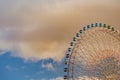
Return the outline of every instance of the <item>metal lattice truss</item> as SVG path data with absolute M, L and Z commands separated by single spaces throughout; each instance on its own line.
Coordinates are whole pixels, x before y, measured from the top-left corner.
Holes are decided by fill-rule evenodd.
M 73 39 L 73 40 L 70 44 L 70 46 L 72 47 L 68 48 L 68 51 L 66 55 L 66 59 L 65 62 L 66 66 L 63 71 L 67 73 L 64 77 L 65 80 L 120 80 L 120 33 L 112 27 L 108 25 L 100 23 L 94 23 L 96 24 L 91 24 L 85 27 L 83 27 L 83 29 L 79 31 Z M 88 78 L 83 78 L 86 77 Z

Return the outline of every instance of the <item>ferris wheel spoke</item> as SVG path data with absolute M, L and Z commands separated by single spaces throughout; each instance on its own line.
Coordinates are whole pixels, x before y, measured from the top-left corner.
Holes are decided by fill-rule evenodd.
M 85 43 L 92 43 L 92 44 L 90 44 L 91 48 L 93 48 L 95 52 L 94 56 L 97 53 L 98 48 L 100 45 L 98 41 L 99 39 L 97 39 L 95 37 L 97 37 L 99 35 L 99 33 L 96 35 L 95 32 L 93 33 L 91 32 L 91 33 L 89 33 L 90 34 L 89 36 L 90 36 L 91 38 L 88 37 L 90 39 L 88 40 L 86 38 Z M 93 42 L 93 41 L 95 41 Z M 93 35 L 94 34 L 94 35 Z
M 92 41 L 85 39 L 84 41 L 86 45 L 87 48 L 85 48 L 88 53 L 89 52 L 90 54 L 89 55 L 92 56 L 91 54 L 91 52 L 92 54 L 94 53 L 94 55 L 96 55 L 97 56 L 96 52 L 97 53 L 96 49 L 93 44 L 86 44 L 88 43 L 92 43 L 93 41 L 97 43 L 99 42 L 97 42 L 92 39 L 90 40 Z M 89 36 L 87 37 L 89 40 L 89 37 L 94 38 L 94 37 L 96 37 L 91 35 L 95 33 L 87 33 L 90 34 L 85 36 Z M 92 46 L 93 50 L 90 50 L 90 49 Z M 90 51 L 95 51 L 93 52 Z M 88 47 L 89 45 L 90 47 Z M 81 44 L 82 44 L 82 43 L 81 42 Z M 98 47 L 98 44 L 97 45 Z M 88 50 L 89 50 L 89 51 L 88 51 Z
M 79 77 L 77 76 L 86 75 L 84 74 L 88 72 L 85 72 L 87 71 L 81 72 L 77 70 L 75 70 L 74 77 Z
M 86 48 L 83 43 L 84 42 L 84 40 L 79 41 L 80 47 L 79 50 L 81 50 L 82 52 L 81 54 L 85 54 L 86 55 L 85 52 L 91 52 L 91 53 L 94 53 L 92 51 Z M 82 42 L 83 41 L 83 42 Z M 95 52 L 94 52 L 95 53 Z
M 120 42 L 116 39 L 112 39 L 115 37 L 111 36 L 110 39 L 112 50 L 117 50 L 117 52 L 120 52 Z M 111 35 L 110 33 L 109 35 Z
M 88 40 L 89 38 L 88 39 L 84 39 L 82 40 L 83 42 L 80 43 L 82 46 L 84 46 L 85 49 L 88 50 L 89 49 L 90 52 L 92 51 L 93 52 L 96 53 L 95 49 L 94 51 L 93 50 L 90 50 L 89 48 L 94 46 L 92 44 L 89 44 L 85 42 Z M 86 36 L 88 37 L 91 36 L 91 38 L 90 39 L 92 39 L 92 37 L 89 33 L 89 36 L 86 35 L 85 33 L 85 38 Z M 89 48 L 87 48 L 88 46 L 89 45 Z
M 88 54 L 87 56 L 86 51 L 89 51 L 85 48 L 83 49 L 79 48 L 79 50 L 82 52 L 78 52 L 77 56 L 78 54 L 78 56 L 83 58 L 83 59 L 87 59 Z M 89 52 L 91 52 L 90 50 Z M 81 56 L 81 54 L 82 54 L 82 55 Z M 84 57 L 83 56 L 84 54 Z M 87 58 L 85 58 L 85 57 L 86 57 Z
M 112 36 L 111 31 L 107 30 L 106 33 L 107 35 L 108 33 L 108 35 L 107 39 L 110 45 L 114 45 L 116 43 L 114 42 L 115 38 L 113 41 L 113 36 L 112 38 L 111 34 Z M 113 46 L 109 46 L 111 50 L 111 48 Z M 114 49 L 113 47 L 112 49 Z M 109 38 L 108 39 L 108 37 L 109 37 Z
M 99 46 L 98 39 L 95 38 L 95 36 L 97 36 L 94 32 L 92 33 L 93 32 L 89 33 L 88 33 L 90 37 L 91 35 L 91 38 L 87 37 L 90 39 L 88 41 L 86 37 L 85 43 L 91 43 L 86 45 L 88 46 L 91 46 L 89 49 L 93 48 L 94 54 L 92 53 L 95 57 L 96 56 L 97 50 L 100 45 Z M 91 55 L 90 53 L 89 55 Z M 93 35 L 94 33 L 94 36 Z M 94 44 L 91 44 L 92 43 Z
M 99 40 L 99 38 L 97 39 L 97 36 L 100 36 L 100 31 L 97 30 L 98 31 L 96 35 L 96 31 L 90 32 L 90 30 L 89 31 L 88 34 L 90 35 L 88 36 L 89 40 L 86 38 L 86 41 L 89 41 L 89 43 L 92 43 L 91 45 L 93 46 L 96 46 L 94 47 L 95 50 L 97 52 L 96 50 L 97 50 L 97 49 L 100 45 L 98 41 Z M 95 43 L 96 45 L 93 45 Z M 98 47 L 95 49 L 95 47 Z M 92 42 L 93 41 L 93 43 Z M 90 41 L 91 41 L 91 42 Z

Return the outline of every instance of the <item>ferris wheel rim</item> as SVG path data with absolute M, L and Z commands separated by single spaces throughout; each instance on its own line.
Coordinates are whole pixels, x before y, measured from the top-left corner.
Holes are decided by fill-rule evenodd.
M 73 55 L 73 52 L 72 52 L 74 50 L 74 46 L 76 45 L 74 44 L 77 41 L 77 38 L 81 37 L 81 34 L 82 34 L 88 30 L 92 28 L 96 28 L 99 27 L 99 28 L 103 28 L 103 29 L 109 30 L 109 31 L 113 32 L 115 35 L 119 35 L 119 36 L 115 37 L 119 39 L 120 35 L 119 32 L 117 30 L 115 30 L 115 28 L 110 26 L 110 25 L 102 24 L 102 23 L 95 23 L 95 24 L 90 24 L 90 25 L 88 25 L 86 27 L 83 27 L 83 29 L 79 31 L 79 32 L 76 34 L 76 36 L 73 38 L 73 41 L 70 44 L 71 47 L 68 48 L 68 52 L 69 52 L 69 54 L 66 54 L 66 60 L 65 60 L 65 64 L 67 65 L 67 68 L 66 67 L 64 68 L 64 72 L 67 72 L 67 75 L 64 76 L 64 78 L 65 80 L 73 79 L 74 80 L 74 77 L 73 76 L 74 73 L 73 73 L 70 75 L 70 71 L 69 68 L 71 63 L 70 60 L 71 60 L 71 57 Z M 73 62 L 72 64 L 74 64 Z M 72 71 L 73 72 L 73 70 Z M 73 67 L 73 66 L 72 66 Z M 73 68 L 72 68 L 73 69 Z

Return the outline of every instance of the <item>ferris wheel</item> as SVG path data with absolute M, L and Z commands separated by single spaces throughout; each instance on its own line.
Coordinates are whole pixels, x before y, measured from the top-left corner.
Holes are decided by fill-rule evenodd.
M 64 75 L 64 79 L 67 80 L 120 80 L 120 34 L 118 30 L 115 30 L 115 28 L 105 24 L 99 23 L 94 23 L 96 24 L 91 24 L 84 27 L 78 33 L 77 32 L 75 37 L 73 37 L 73 41 L 70 43 L 70 47 L 69 47 L 66 55 L 65 64 L 64 72 L 67 73 Z

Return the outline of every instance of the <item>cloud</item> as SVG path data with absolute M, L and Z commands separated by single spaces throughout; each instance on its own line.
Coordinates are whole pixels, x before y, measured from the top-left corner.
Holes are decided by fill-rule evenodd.
M 25 78 L 30 78 L 30 76 L 28 75 L 24 75 Z
M 55 71 L 55 69 L 51 63 L 47 63 L 49 64 L 42 64 L 42 68 L 45 68 L 49 70 L 50 71 Z
M 56 77 L 58 78 L 50 79 L 51 80 L 64 80 L 63 77 Z
M 74 79 L 77 80 L 100 80 L 94 77 L 90 78 L 86 76 L 81 76 L 81 77 Z M 58 78 L 50 79 L 51 80 L 64 80 L 63 77 L 56 77 Z
M 107 1 L 102 0 L 98 1 L 94 0 L 89 1 L 87 0 L 47 0 L 33 1 L 23 0 L 17 1 L 13 0 L 11 1 L 5 0 L 1 0 L 0 3 L 0 49 L 4 50 L 5 51 L 12 51 L 14 57 L 20 57 L 26 60 L 32 60 L 34 61 L 43 59 L 47 59 L 51 58 L 55 61 L 61 61 L 64 56 L 65 51 L 68 46 L 68 44 L 72 38 L 75 33 L 81 28 L 86 25 L 93 22 L 102 22 L 116 26 L 116 28 L 120 29 L 120 23 L 119 25 L 120 18 L 119 13 L 120 15 L 120 7 L 118 3 L 120 1 L 116 0 L 105 0 Z
M 42 78 L 41 80 L 47 80 L 43 78 Z
M 30 80 L 36 80 L 32 78 L 31 78 Z
M 77 78 L 77 80 L 102 80 L 94 77 L 90 78 L 86 76 L 82 76 L 82 77 Z
M 5 67 L 8 71 L 12 71 L 13 69 L 10 65 L 6 65 Z

